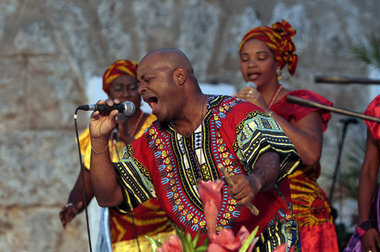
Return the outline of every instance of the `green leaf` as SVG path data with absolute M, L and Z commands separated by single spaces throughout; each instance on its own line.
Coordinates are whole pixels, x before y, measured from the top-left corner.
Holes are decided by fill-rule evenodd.
M 186 236 L 186 241 L 190 243 L 191 245 L 192 243 L 192 239 L 190 233 L 186 233 L 185 238 Z
M 256 228 L 252 231 L 250 235 L 239 250 L 239 252 L 243 252 L 247 251 L 247 250 L 255 237 L 257 233 L 259 227 L 257 225 Z
M 195 250 L 192 248 L 191 237 L 189 233 L 185 234 L 184 233 L 182 230 L 176 229 L 177 236 L 178 236 L 181 241 L 183 247 L 183 251 L 186 252 L 192 252 Z
M 380 39 L 373 34 L 365 36 L 365 40 L 357 43 L 356 45 L 351 46 L 350 50 L 352 55 L 354 56 L 354 58 L 359 60 L 378 69 L 380 69 Z
M 176 229 L 176 233 L 181 242 L 183 249 L 184 252 L 203 252 L 207 250 L 209 241 L 207 237 L 205 239 L 203 243 L 198 247 L 197 248 L 198 244 L 200 235 L 200 231 L 197 232 L 193 240 L 190 234 L 191 233 L 185 232 L 179 229 Z M 149 240 L 154 240 L 152 239 L 151 239 Z
M 199 240 L 199 230 L 196 234 L 196 235 L 192 241 L 192 247 L 195 248 L 196 248 L 197 245 Z
M 198 252 L 202 252 L 207 251 L 208 247 L 208 245 L 203 245 L 198 247 L 193 251 Z
M 158 248 L 159 247 L 163 244 L 159 241 L 157 241 L 152 238 L 148 236 L 145 236 L 151 244 L 152 246 L 152 252 L 156 252 Z

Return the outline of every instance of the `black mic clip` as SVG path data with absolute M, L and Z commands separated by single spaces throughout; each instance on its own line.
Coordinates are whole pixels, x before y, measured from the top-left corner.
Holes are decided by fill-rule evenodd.
M 351 117 L 347 118 L 343 118 L 339 120 L 340 122 L 347 125 L 351 123 L 353 124 L 357 124 L 358 122 L 359 121 L 355 118 Z

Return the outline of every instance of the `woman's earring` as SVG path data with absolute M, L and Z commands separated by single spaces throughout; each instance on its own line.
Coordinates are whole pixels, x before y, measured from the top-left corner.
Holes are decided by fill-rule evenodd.
M 282 73 L 280 68 L 277 68 L 276 70 L 277 80 L 280 81 L 282 80 Z

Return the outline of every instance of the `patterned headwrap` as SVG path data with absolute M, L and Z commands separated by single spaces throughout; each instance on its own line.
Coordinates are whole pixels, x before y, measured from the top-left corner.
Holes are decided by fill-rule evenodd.
M 266 26 L 262 26 L 254 28 L 247 32 L 244 36 L 239 46 L 239 54 L 243 46 L 248 40 L 253 39 L 257 39 L 263 41 L 270 48 L 274 55 L 279 67 L 282 69 L 287 63 L 288 65 L 289 74 L 294 75 L 296 69 L 298 58 L 297 54 L 294 53 L 296 49 L 292 39 L 296 33 L 296 32 L 288 22 L 284 20 L 281 22 L 272 23 L 272 27 Z
M 103 75 L 103 90 L 109 95 L 110 83 L 118 77 L 124 75 L 129 75 L 135 78 L 136 78 L 137 72 L 137 63 L 133 61 L 127 60 L 117 60 L 111 65 L 107 68 Z

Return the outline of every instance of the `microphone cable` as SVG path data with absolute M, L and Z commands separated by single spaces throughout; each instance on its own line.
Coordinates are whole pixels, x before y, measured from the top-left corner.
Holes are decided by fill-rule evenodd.
M 86 223 L 88 238 L 90 252 L 92 252 L 91 238 L 90 234 L 89 221 L 88 216 L 87 203 L 85 187 L 84 170 L 85 168 L 83 164 L 81 151 L 80 146 L 78 131 L 77 122 L 77 115 L 79 108 L 79 107 L 75 109 L 74 116 L 74 126 L 76 135 L 76 139 L 78 148 L 79 158 L 80 162 L 81 176 L 83 187 L 83 195 L 84 207 L 86 219 Z

